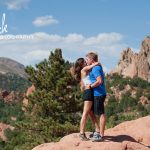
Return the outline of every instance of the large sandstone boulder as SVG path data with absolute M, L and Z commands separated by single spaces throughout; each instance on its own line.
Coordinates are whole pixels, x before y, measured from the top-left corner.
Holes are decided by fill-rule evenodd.
M 117 73 L 122 75 L 131 77 L 132 78 L 136 76 L 141 78 L 150 82 L 150 37 L 146 37 L 142 43 L 140 51 L 138 54 L 133 52 L 130 48 L 128 48 L 122 52 L 120 61 L 115 69 L 110 72 L 113 73 Z
M 148 116 L 136 120 L 124 122 L 113 128 L 106 130 L 104 140 L 100 142 L 85 141 L 81 141 L 79 138 L 78 133 L 71 134 L 64 137 L 58 142 L 54 143 L 55 142 L 42 144 L 32 149 L 33 150 L 149 150 L 150 148 L 150 116 Z M 87 135 L 89 134 L 88 132 Z

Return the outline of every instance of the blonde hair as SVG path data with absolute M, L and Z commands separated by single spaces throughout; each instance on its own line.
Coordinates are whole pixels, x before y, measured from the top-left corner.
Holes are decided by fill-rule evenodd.
M 93 52 L 90 52 L 85 56 L 91 59 L 92 60 L 97 62 L 98 61 L 98 57 L 97 53 Z

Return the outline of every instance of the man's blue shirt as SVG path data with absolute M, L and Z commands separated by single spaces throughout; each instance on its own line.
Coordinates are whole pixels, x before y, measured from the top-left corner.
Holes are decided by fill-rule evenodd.
M 99 75 L 102 79 L 102 83 L 98 86 L 94 88 L 93 87 L 94 92 L 94 96 L 99 96 L 106 95 L 106 91 L 104 83 L 104 75 L 103 71 L 102 66 L 95 66 L 91 69 L 93 70 L 88 74 L 90 75 L 90 79 L 92 83 L 96 82 L 96 79 Z

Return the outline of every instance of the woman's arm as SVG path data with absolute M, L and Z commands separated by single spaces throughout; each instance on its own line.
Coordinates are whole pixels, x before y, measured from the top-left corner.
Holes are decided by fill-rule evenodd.
M 86 72 L 89 71 L 91 69 L 95 66 L 99 64 L 99 62 L 95 62 L 94 64 L 87 66 L 86 66 L 81 70 Z

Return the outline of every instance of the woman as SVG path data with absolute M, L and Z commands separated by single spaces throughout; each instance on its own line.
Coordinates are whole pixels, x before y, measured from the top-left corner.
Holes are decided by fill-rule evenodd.
M 80 83 L 80 88 L 83 93 L 83 97 L 84 105 L 82 117 L 80 123 L 80 135 L 79 135 L 82 141 L 83 140 L 88 140 L 88 139 L 85 134 L 85 130 L 84 132 L 86 121 L 89 113 L 91 118 L 93 122 L 93 123 L 95 126 L 96 131 L 99 132 L 99 127 L 96 121 L 96 119 L 92 111 L 91 112 L 91 108 L 93 103 L 93 93 L 92 89 L 88 88 L 85 88 L 85 86 L 91 84 L 91 83 L 88 73 L 89 75 L 90 70 L 95 66 L 98 65 L 98 62 L 95 63 L 91 65 L 87 66 L 86 62 L 85 62 L 84 58 L 80 58 L 76 61 L 74 70 L 76 81 L 77 79 Z

